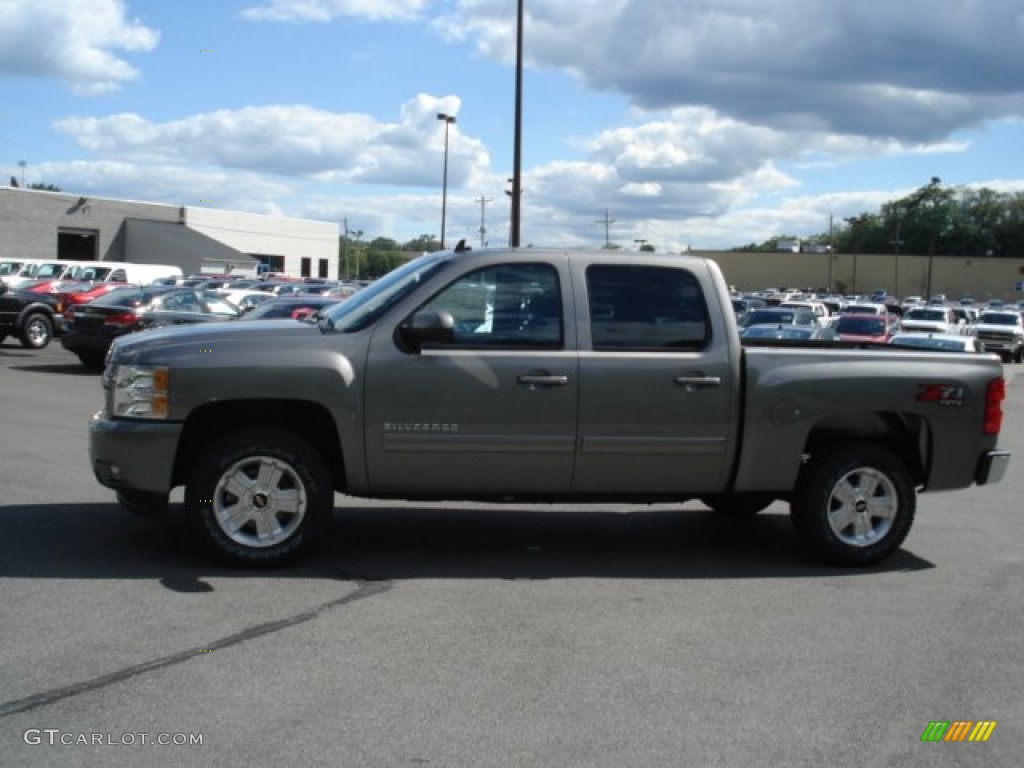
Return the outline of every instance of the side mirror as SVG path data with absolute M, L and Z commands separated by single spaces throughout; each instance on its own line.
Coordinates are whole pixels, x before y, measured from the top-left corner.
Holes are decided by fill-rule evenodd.
M 399 327 L 398 334 L 403 345 L 410 351 L 418 351 L 428 345 L 433 344 L 451 344 L 454 340 L 454 318 L 451 313 L 444 311 L 422 310 L 415 313 L 404 321 Z

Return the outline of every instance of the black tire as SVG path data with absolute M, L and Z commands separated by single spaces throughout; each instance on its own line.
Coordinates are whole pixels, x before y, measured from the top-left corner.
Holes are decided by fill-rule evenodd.
M 41 349 L 46 347 L 50 342 L 53 336 L 53 324 L 49 317 L 39 311 L 27 316 L 22 326 L 19 336 L 20 343 L 23 347 L 31 349 Z
M 1014 360 L 1017 364 L 1021 364 L 1024 360 L 1024 347 L 1018 347 L 1016 351 L 1014 356 Z
M 774 501 L 773 497 L 760 494 L 722 494 L 701 497 L 700 501 L 706 506 L 715 512 L 724 516 L 739 518 L 753 517 L 766 508 Z
M 120 506 L 126 511 L 139 516 L 153 518 L 166 516 L 168 511 L 168 500 L 166 494 L 156 494 L 138 491 L 121 490 L 117 492 L 117 499 Z
M 0 333 L 0 344 L 2 344 L 6 340 L 7 334 Z
M 82 365 L 88 370 L 93 371 L 102 372 L 105 366 L 105 354 L 89 353 L 78 353 L 78 357 Z
M 791 504 L 791 518 L 798 537 L 817 557 L 828 564 L 844 566 L 870 566 L 883 561 L 898 549 L 910 531 L 916 510 L 916 489 L 910 472 L 902 461 L 882 446 L 868 442 L 857 442 L 824 449 L 812 457 L 801 473 Z
M 333 486 L 330 474 L 323 460 L 306 440 L 289 431 L 274 427 L 240 429 L 217 438 L 200 455 L 192 467 L 185 489 L 185 507 L 192 526 L 204 546 L 232 565 L 270 567 L 285 565 L 295 560 L 312 542 L 333 508 Z M 257 476 L 261 471 L 266 476 L 261 483 Z

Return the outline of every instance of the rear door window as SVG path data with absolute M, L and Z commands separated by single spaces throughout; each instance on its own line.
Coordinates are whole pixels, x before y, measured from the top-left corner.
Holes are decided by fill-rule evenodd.
M 667 267 L 623 265 L 591 265 L 586 272 L 592 342 L 594 350 L 615 351 L 673 351 L 702 349 L 710 340 L 710 325 L 706 302 L 697 279 L 689 270 Z

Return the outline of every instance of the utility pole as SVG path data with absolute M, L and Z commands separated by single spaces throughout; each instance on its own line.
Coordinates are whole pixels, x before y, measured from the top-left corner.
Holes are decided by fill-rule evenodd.
M 480 226 L 479 230 L 480 238 L 480 244 L 481 248 L 487 247 L 485 237 L 486 232 L 485 219 L 485 205 L 493 200 L 489 198 L 486 198 L 481 195 L 477 200 L 480 204 Z
M 605 241 L 604 250 L 611 250 L 610 235 L 610 225 L 616 222 L 616 220 L 610 218 L 610 213 L 609 208 L 605 210 L 604 218 L 595 222 L 604 225 L 605 231 Z

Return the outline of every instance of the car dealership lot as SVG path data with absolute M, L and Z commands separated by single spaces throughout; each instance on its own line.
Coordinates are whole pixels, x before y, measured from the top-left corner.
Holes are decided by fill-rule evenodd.
M 722 519 L 692 502 L 685 507 L 412 505 L 339 498 L 327 539 L 300 567 L 285 571 L 251 572 L 224 569 L 195 554 L 182 530 L 179 504 L 168 522 L 124 515 L 91 476 L 86 455 L 86 421 L 100 405 L 99 379 L 59 346 L 29 352 L 8 339 L 0 348 L 0 589 L 0 763 L 7 765 L 324 765 L 341 766 L 1016 765 L 1024 738 L 1024 652 L 1021 495 L 1024 488 L 1024 374 L 1007 365 L 1009 399 L 1001 444 L 1015 453 L 1006 480 L 992 487 L 920 497 L 918 519 L 903 551 L 881 567 L 858 572 L 818 567 L 805 558 L 780 504 L 751 521 Z M 935 720 L 997 720 L 988 743 L 920 743 L 922 732 Z M 202 735 L 202 744 L 151 746 L 158 735 Z

